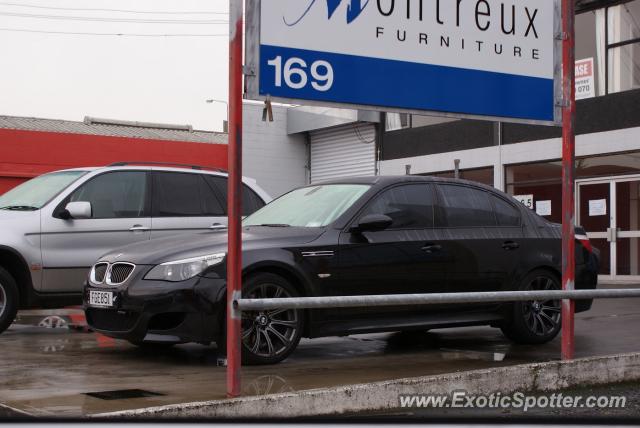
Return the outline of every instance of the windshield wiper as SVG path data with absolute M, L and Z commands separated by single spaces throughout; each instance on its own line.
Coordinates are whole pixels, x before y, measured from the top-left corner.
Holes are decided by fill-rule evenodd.
M 275 223 L 271 224 L 260 224 L 256 226 L 267 227 L 290 227 L 290 225 L 288 224 L 280 224 Z
M 11 206 L 0 207 L 0 209 L 8 210 L 25 211 L 34 211 L 39 209 L 38 207 L 26 205 L 9 205 Z

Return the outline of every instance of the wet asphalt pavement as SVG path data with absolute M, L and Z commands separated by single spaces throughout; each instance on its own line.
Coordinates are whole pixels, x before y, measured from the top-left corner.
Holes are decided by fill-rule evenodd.
M 71 417 L 136 408 L 225 398 L 225 368 L 217 366 L 218 354 L 216 348 L 190 344 L 163 350 L 143 350 L 124 342 L 91 333 L 63 329 L 50 329 L 17 323 L 0 336 L 0 404 L 38 416 L 53 417 Z M 289 359 L 279 365 L 243 368 L 243 393 L 247 396 L 429 375 L 559 359 L 560 343 L 558 338 L 544 346 L 522 346 L 509 343 L 497 329 L 485 327 L 435 330 L 427 332 L 363 335 L 343 338 L 334 337 L 302 341 L 298 349 Z M 582 357 L 640 351 L 640 306 L 637 299 L 598 300 L 591 311 L 578 315 L 576 323 L 576 357 Z M 94 394 L 106 391 L 120 391 L 105 397 Z M 0 407 L 0 418 L 7 412 Z
M 489 419 L 504 422 L 508 421 L 512 423 L 520 421 L 533 420 L 543 422 L 557 421 L 574 423 L 578 421 L 595 424 L 602 423 L 636 423 L 640 421 L 640 382 L 629 382 L 588 387 L 566 389 L 553 392 L 564 397 L 581 397 L 582 399 L 576 406 L 564 407 L 536 407 L 525 410 L 521 408 L 479 408 L 475 407 L 451 409 L 443 408 L 399 408 L 377 413 L 351 415 L 349 419 L 378 420 L 384 422 L 390 420 L 412 422 L 439 419 L 445 420 L 450 419 L 462 420 Z M 624 398 L 624 406 L 619 401 L 609 406 L 590 408 L 583 401 L 589 397 L 617 397 Z M 533 393 L 532 397 L 541 397 L 541 393 Z M 547 397 L 554 393 L 547 393 Z

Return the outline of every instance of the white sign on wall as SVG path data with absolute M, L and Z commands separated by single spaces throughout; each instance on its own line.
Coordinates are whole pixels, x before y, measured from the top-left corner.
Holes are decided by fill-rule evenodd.
M 586 58 L 575 62 L 575 96 L 576 100 L 595 97 L 594 58 Z
M 248 97 L 254 99 L 274 98 L 286 101 L 304 100 L 308 103 L 388 111 L 428 112 L 461 117 L 498 118 L 502 120 L 542 123 L 558 123 L 560 109 L 554 104 L 559 92 L 558 41 L 554 39 L 555 24 L 559 19 L 559 2 L 555 0 L 247 0 L 247 66 L 250 71 L 247 81 Z
M 551 200 L 542 200 L 536 202 L 536 213 L 541 216 L 548 216 L 552 215 L 552 207 Z
M 527 208 L 532 209 L 534 208 L 534 195 L 530 194 L 528 195 L 517 195 L 513 196 L 513 197 L 527 207 Z

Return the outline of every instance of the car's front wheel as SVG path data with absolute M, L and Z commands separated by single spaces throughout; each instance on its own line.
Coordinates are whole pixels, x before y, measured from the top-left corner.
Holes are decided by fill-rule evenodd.
M 293 309 L 275 309 L 263 311 L 246 311 L 242 313 L 242 359 L 244 364 L 273 364 L 282 361 L 294 351 L 300 340 L 302 333 L 304 320 L 302 311 Z M 286 298 L 300 296 L 294 286 L 281 276 L 269 273 L 260 273 L 247 278 L 246 284 L 243 288 L 243 298 Z
M 515 342 L 525 344 L 540 344 L 548 342 L 555 338 L 561 329 L 561 300 L 537 300 L 535 301 L 517 302 L 513 304 L 502 331 L 508 338 Z M 545 270 L 537 270 L 528 274 L 521 283 L 520 290 L 526 291 L 543 290 L 556 290 L 560 289 L 559 279 L 552 273 Z
M 11 274 L 4 269 L 0 267 L 0 333 L 4 332 L 14 321 L 18 310 L 19 302 L 19 297 L 17 285 Z

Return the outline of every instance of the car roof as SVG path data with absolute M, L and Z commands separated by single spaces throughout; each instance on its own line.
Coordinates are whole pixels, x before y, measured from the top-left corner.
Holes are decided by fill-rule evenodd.
M 402 176 L 374 176 L 348 177 L 324 181 L 312 184 L 312 186 L 320 185 L 339 184 L 362 184 L 385 187 L 389 185 L 404 183 L 416 183 L 425 182 L 423 183 L 435 182 L 459 184 L 467 184 L 483 188 L 487 190 L 496 191 L 494 187 L 483 184 L 478 182 L 461 179 L 427 176 L 404 175 Z
M 111 166 L 87 167 L 72 168 L 53 171 L 52 172 L 83 171 L 92 172 L 106 170 L 146 170 L 183 172 L 187 172 L 222 176 L 226 177 L 229 174 L 223 170 L 207 169 L 203 167 L 202 169 L 198 168 L 179 167 L 156 165 L 132 164 L 133 165 Z

